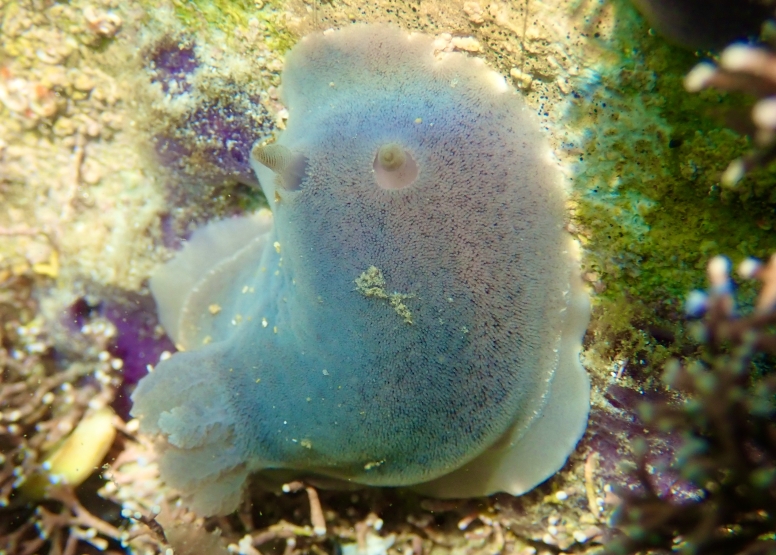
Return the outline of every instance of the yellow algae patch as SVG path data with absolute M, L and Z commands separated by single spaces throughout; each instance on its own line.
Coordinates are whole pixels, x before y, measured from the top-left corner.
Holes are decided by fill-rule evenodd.
M 403 301 L 414 296 L 395 292 L 390 294 L 385 291 L 385 280 L 381 270 L 374 266 L 371 266 L 356 279 L 355 278 L 356 290 L 366 297 L 370 297 L 387 300 L 399 316 L 408 324 L 413 324 L 412 315 L 410 311 Z
M 82 419 L 71 434 L 52 451 L 42 465 L 45 472 L 32 476 L 21 489 L 26 496 L 36 499 L 44 497 L 48 485 L 61 482 L 74 486 L 80 485 L 91 475 L 105 457 L 116 436 L 116 430 L 113 424 L 114 412 L 108 407 L 104 407 Z
M 368 471 L 378 467 L 385 463 L 385 460 L 379 460 L 377 461 L 372 461 L 368 462 L 364 465 L 364 469 Z
M 32 268 L 35 273 L 56 279 L 59 274 L 60 265 L 59 264 L 59 256 L 56 250 L 52 250 L 51 254 L 48 262 L 41 262 L 33 264 Z

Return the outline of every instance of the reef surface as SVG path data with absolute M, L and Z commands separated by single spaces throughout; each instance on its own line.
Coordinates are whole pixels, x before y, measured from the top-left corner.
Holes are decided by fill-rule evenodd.
M 630 441 L 644 432 L 633 414 L 641 399 L 670 397 L 653 372 L 670 356 L 685 353 L 690 342 L 682 322 L 684 295 L 703 284 L 706 260 L 721 253 L 737 262 L 749 255 L 765 258 L 775 249 L 773 169 L 756 169 L 734 188 L 720 186 L 720 176 L 730 161 L 748 150 L 749 139 L 721 125 L 712 111 L 743 107 L 743 98 L 709 90 L 690 96 L 681 81 L 699 58 L 656 37 L 627 2 L 536 0 L 512 2 L 299 1 L 76 1 L 65 4 L 25 0 L 0 3 L 0 306 L 2 326 L 0 420 L 0 548 L 10 554 L 83 549 L 86 544 L 111 552 L 162 553 L 171 544 L 178 552 L 288 552 L 331 552 L 335 546 L 372 553 L 583 552 L 600 548 L 610 532 L 608 518 L 618 501 L 611 487 L 629 484 L 617 462 L 631 458 Z M 159 483 L 152 447 L 129 418 L 126 396 L 147 367 L 175 350 L 160 328 L 146 279 L 202 223 L 266 205 L 249 165 L 250 147 L 257 136 L 272 137 L 289 117 L 277 91 L 284 52 L 310 31 L 355 23 L 391 23 L 436 36 L 439 49 L 480 56 L 524 93 L 525 102 L 538 116 L 571 192 L 566 228 L 583 244 L 583 276 L 593 296 L 593 316 L 582 359 L 594 385 L 589 430 L 565 467 L 544 485 L 522 498 L 502 495 L 463 501 L 439 501 L 388 488 L 336 493 L 290 483 L 287 494 L 257 487 L 251 499 L 231 517 L 201 521 L 178 507 L 176 493 Z M 116 416 L 87 450 L 94 459 L 109 442 L 103 464 L 91 478 L 51 479 L 67 473 L 54 456 L 77 425 L 110 405 Z M 656 470 L 655 481 L 664 494 L 689 499 L 695 493 L 672 473 Z M 672 460 L 675 437 L 649 436 L 653 463 Z M 22 486 L 36 476 L 55 483 L 40 491 Z M 751 303 L 752 291 L 744 286 L 738 298 Z

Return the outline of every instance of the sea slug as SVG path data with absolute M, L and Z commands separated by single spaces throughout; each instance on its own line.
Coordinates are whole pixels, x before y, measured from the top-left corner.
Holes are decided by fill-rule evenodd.
M 200 513 L 225 513 L 237 507 L 248 474 L 274 469 L 368 485 L 411 486 L 424 493 L 446 497 L 478 496 L 500 491 L 521 494 L 545 480 L 563 465 L 585 428 L 589 406 L 589 381 L 578 357 L 589 311 L 571 238 L 563 231 L 565 193 L 534 115 L 505 80 L 480 61 L 457 53 L 435 53 L 434 38 L 380 25 L 359 25 L 306 37 L 288 54 L 282 80 L 282 99 L 290 112 L 287 127 L 274 144 L 253 146 L 253 166 L 272 210 L 211 224 L 196 232 L 185 249 L 156 273 L 151 284 L 165 329 L 181 349 L 142 380 L 133 395 L 133 414 L 141 419 L 142 431 L 163 436 L 162 476 Z

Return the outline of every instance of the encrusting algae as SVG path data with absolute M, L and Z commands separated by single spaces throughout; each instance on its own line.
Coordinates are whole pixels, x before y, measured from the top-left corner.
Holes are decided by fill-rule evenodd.
M 620 500 L 618 486 L 637 486 L 639 480 L 615 465 L 632 457 L 634 439 L 644 437 L 648 447 L 647 471 L 660 503 L 692 499 L 698 490 L 669 470 L 681 443 L 656 433 L 647 435 L 633 416 L 641 401 L 679 398 L 659 380 L 664 361 L 696 352 L 693 336 L 684 323 L 684 294 L 703 285 L 707 260 L 724 253 L 736 265 L 748 255 L 765 260 L 776 248 L 773 232 L 774 169 L 755 167 L 732 188 L 720 183 L 727 166 L 751 150 L 750 140 L 719 124 L 715 110 L 736 114 L 747 101 L 711 88 L 691 95 L 684 88 L 684 76 L 702 59 L 657 37 L 626 1 L 407 2 L 403 1 L 272 2 L 82 1 L 45 5 L 25 0 L 0 3 L 0 323 L 0 454 L 0 551 L 8 554 L 102 550 L 114 553 L 199 553 L 318 552 L 397 553 L 580 553 L 598 550 L 612 533 L 609 517 Z M 561 472 L 525 497 L 499 495 L 466 501 L 435 500 L 408 492 L 373 488 L 350 492 L 319 490 L 312 484 L 287 484 L 287 494 L 255 483 L 248 498 L 231 517 L 201 520 L 178 506 L 178 494 L 160 482 L 152 444 L 127 420 L 129 392 L 146 369 L 175 350 L 161 328 L 145 280 L 200 224 L 268 206 L 250 171 L 250 150 L 255 141 L 272 142 L 289 117 L 278 91 L 284 55 L 304 34 L 354 23 L 389 23 L 435 36 L 438 52 L 465 52 L 484 59 L 519 90 L 538 117 L 571 188 L 567 229 L 583 243 L 583 275 L 593 295 L 593 316 L 583 358 L 593 384 L 591 419 L 586 435 Z M 82 421 L 112 405 L 116 438 L 100 468 L 82 484 L 50 483 L 40 501 L 23 496 L 24 481 L 48 474 L 44 462 Z M 696 529 L 668 524 L 647 528 L 668 543 Z M 744 306 L 754 303 L 757 288 L 745 280 L 736 298 Z M 364 270 L 364 266 L 352 269 L 349 288 Z M 770 358 L 754 360 L 767 375 Z M 629 530 L 635 512 L 617 524 Z M 637 497 L 626 501 L 627 508 L 646 501 Z M 397 294 L 423 294 L 407 288 Z
M 388 294 L 385 289 L 385 279 L 381 271 L 376 266 L 371 266 L 354 280 L 358 291 L 365 296 L 380 299 L 387 300 L 401 318 L 408 324 L 412 324 L 412 314 L 403 301 L 413 296 L 395 292 Z

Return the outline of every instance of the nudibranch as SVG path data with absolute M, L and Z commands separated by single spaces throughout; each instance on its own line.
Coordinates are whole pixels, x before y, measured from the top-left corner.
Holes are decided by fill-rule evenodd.
M 216 514 L 235 510 L 248 475 L 280 468 L 300 477 L 323 477 L 369 486 L 410 486 L 428 495 L 467 498 L 501 491 L 519 495 L 544 481 L 562 467 L 585 429 L 589 407 L 589 380 L 578 356 L 590 313 L 573 241 L 564 230 L 565 190 L 535 116 L 516 92 L 482 62 L 462 54 L 435 52 L 434 38 L 380 25 L 358 25 L 307 36 L 288 54 L 282 78 L 282 99 L 290 112 L 287 127 L 272 145 L 255 144 L 252 164 L 272 210 L 213 223 L 195 232 L 185 249 L 153 275 L 151 286 L 165 329 L 181 349 L 138 383 L 132 414 L 140 418 L 142 431 L 162 436 L 161 474 L 199 513 Z

